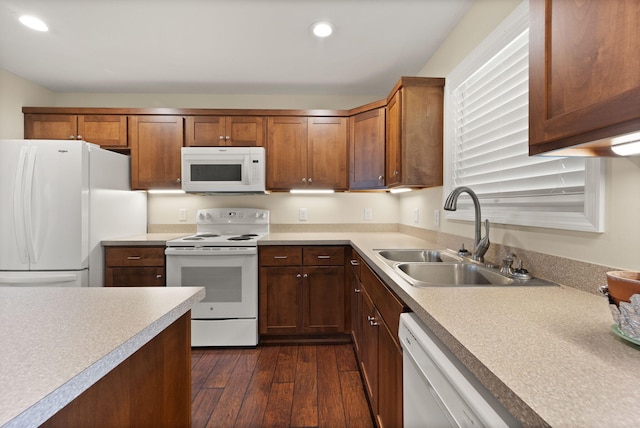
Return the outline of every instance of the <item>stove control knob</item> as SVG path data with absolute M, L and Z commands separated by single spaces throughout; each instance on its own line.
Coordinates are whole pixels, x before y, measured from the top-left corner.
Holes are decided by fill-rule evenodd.
M 205 217 L 203 213 L 201 213 L 198 215 L 198 219 L 200 220 L 204 220 Z
M 207 221 L 212 221 L 212 215 L 210 213 L 206 213 L 206 216 L 205 217 Z

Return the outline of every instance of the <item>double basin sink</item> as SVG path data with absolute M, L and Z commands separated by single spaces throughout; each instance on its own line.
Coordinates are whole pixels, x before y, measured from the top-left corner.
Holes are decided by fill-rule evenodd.
M 495 269 L 487 267 L 466 257 L 459 256 L 454 252 L 450 250 L 416 249 L 386 249 L 384 250 L 375 250 L 384 261 L 392 266 L 395 271 L 412 286 L 419 287 L 450 286 L 498 286 L 521 285 L 555 285 L 546 281 L 537 278 L 529 279 L 517 279 L 501 273 Z

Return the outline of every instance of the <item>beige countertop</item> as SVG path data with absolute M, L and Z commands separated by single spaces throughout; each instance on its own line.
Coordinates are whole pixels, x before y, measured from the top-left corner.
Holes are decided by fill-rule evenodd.
M 444 287 L 422 288 L 412 287 L 375 253 L 373 249 L 416 248 L 440 248 L 432 243 L 402 233 L 273 233 L 260 240 L 259 245 L 352 245 L 372 268 L 391 288 L 505 406 L 512 413 L 527 426 L 538 426 L 548 424 L 554 427 L 620 427 L 640 425 L 640 389 L 638 381 L 640 370 L 640 348 L 617 337 L 610 329 L 613 322 L 606 300 L 602 297 L 562 285 L 549 287 Z
M 59 288 L 55 287 L 0 287 L 0 394 L 0 428 L 39 426 L 122 362 L 172 323 L 190 310 L 193 305 L 204 297 L 204 289 L 199 287 L 108 287 Z
M 194 233 L 146 233 L 148 234 L 143 234 L 114 239 L 105 240 L 101 241 L 102 246 L 165 246 L 166 241 L 179 238 L 193 234 Z

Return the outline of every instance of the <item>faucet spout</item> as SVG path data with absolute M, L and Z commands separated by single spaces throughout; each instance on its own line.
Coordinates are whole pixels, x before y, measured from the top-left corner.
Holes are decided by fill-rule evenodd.
M 489 246 L 489 223 L 487 219 L 485 223 L 486 227 L 486 236 L 482 239 L 481 232 L 481 211 L 479 199 L 475 193 L 470 187 L 462 186 L 454 189 L 447 197 L 443 209 L 449 211 L 457 211 L 457 201 L 461 193 L 467 193 L 473 201 L 475 213 L 475 228 L 474 251 L 472 257 L 474 260 L 483 261 L 486 252 Z

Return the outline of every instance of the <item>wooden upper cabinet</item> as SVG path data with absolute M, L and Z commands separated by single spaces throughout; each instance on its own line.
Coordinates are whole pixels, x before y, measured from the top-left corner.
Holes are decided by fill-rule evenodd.
M 268 135 L 266 154 L 267 167 L 266 172 L 266 188 L 270 190 L 286 190 L 306 186 L 307 156 L 306 150 L 307 142 L 307 117 L 269 117 L 267 125 Z
M 307 187 L 340 190 L 346 190 L 348 186 L 347 157 L 347 118 L 333 117 L 309 117 L 308 122 L 307 161 Z
M 237 147 L 256 146 L 264 146 L 265 134 L 265 122 L 263 117 L 247 116 L 185 116 L 185 144 L 188 146 L 233 146 Z
M 443 182 L 443 116 L 444 78 L 424 78 L 402 77 L 388 98 L 386 112 L 386 166 L 385 170 L 387 187 L 428 187 L 441 186 Z
M 591 0 L 575 1 L 553 0 L 530 0 L 530 59 L 529 73 L 530 92 L 529 115 L 529 153 L 536 154 L 557 150 L 559 154 L 596 155 L 611 155 L 609 138 L 640 130 L 640 21 L 640 2 Z
M 127 117 L 123 115 L 85 115 L 63 114 L 25 114 L 24 125 L 24 138 L 29 139 L 82 140 L 109 148 L 126 148 L 128 144 L 127 139 Z
M 371 110 L 356 114 L 351 118 L 350 125 L 350 189 L 356 189 L 385 188 L 385 108 L 381 107 Z
M 129 137 L 131 148 L 131 188 L 136 190 L 181 188 L 181 148 L 183 144 L 183 116 L 129 116 Z
M 339 117 L 270 117 L 267 124 L 268 136 L 266 157 L 267 161 L 267 190 L 312 189 L 324 189 L 345 190 L 347 186 L 347 118 Z

